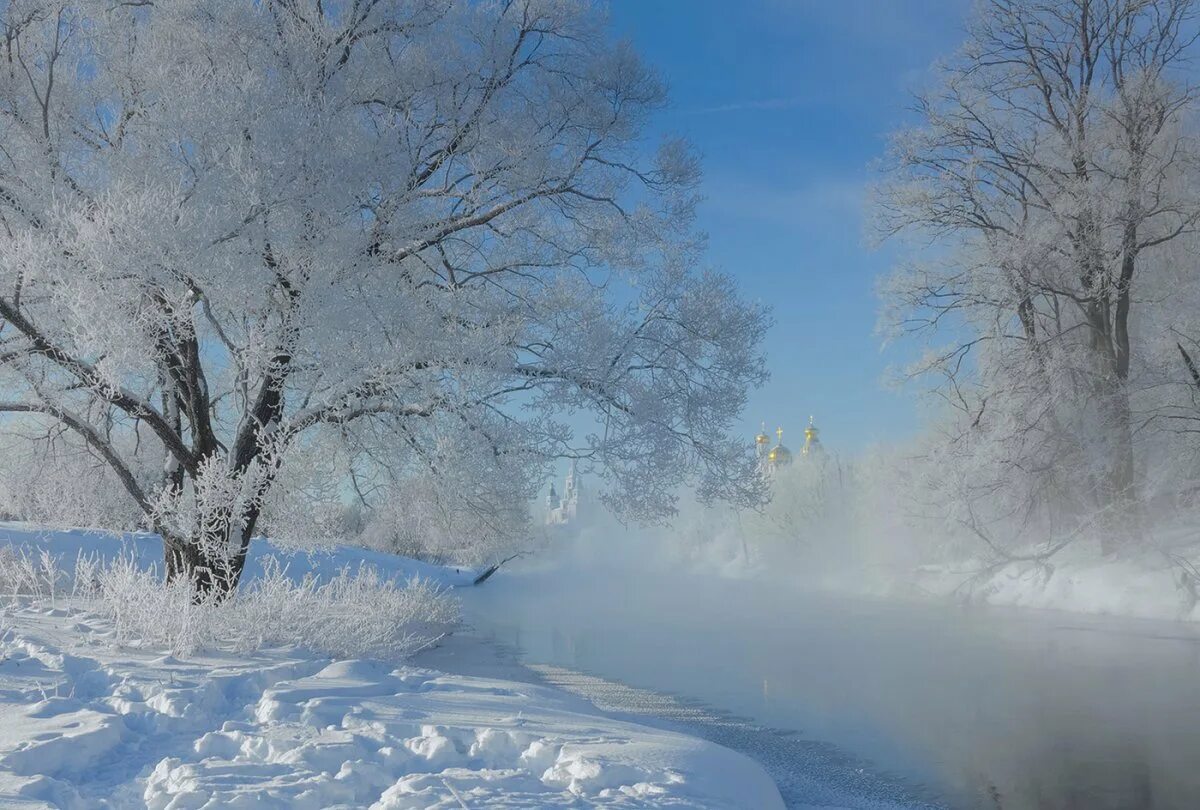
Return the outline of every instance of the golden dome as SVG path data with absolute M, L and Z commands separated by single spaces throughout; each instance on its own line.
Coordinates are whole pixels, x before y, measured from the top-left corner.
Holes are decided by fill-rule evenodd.
M 814 418 L 810 415 L 810 421 L 804 433 L 805 437 L 805 442 L 802 452 L 805 456 L 814 451 L 820 450 L 819 431 L 815 426 L 814 422 Z
M 778 439 L 777 445 L 770 450 L 767 455 L 768 460 L 772 465 L 788 464 L 792 462 L 793 458 L 793 454 L 789 449 L 782 445 L 782 439 L 783 431 L 780 426 L 776 432 Z
M 767 445 L 770 440 L 769 436 L 765 433 L 765 423 L 763 423 L 760 433 L 755 438 L 756 445 Z

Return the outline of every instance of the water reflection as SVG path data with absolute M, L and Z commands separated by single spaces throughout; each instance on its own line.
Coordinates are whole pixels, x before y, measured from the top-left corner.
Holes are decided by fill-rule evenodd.
M 914 783 L 934 785 L 950 806 L 969 808 L 1089 808 L 1200 808 L 1200 645 L 1192 628 L 1158 623 L 948 609 L 805 597 L 782 585 L 720 581 L 663 584 L 661 580 L 561 584 L 556 580 L 516 575 L 469 595 L 466 608 L 473 624 L 520 650 L 526 660 L 593 673 L 635 686 L 696 698 L 772 727 L 795 730 L 806 740 L 828 741 Z

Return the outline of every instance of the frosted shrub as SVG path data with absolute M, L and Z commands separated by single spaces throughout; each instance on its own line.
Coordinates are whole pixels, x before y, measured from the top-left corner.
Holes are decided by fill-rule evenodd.
M 79 587 L 82 592 L 93 597 L 95 609 L 113 622 L 116 637 L 120 642 L 161 646 L 176 654 L 188 654 L 200 649 L 210 649 L 220 646 L 219 617 L 222 608 L 214 603 L 196 603 L 190 583 L 182 580 L 169 583 L 163 581 L 159 571 L 139 567 L 131 557 L 121 557 L 94 567 L 90 588 Z
M 246 584 L 236 595 L 219 603 L 213 597 L 197 601 L 188 582 L 181 580 L 165 584 L 157 571 L 140 568 L 133 560 L 126 558 L 90 568 L 85 579 L 99 611 L 112 620 L 117 638 L 123 642 L 163 647 L 175 654 L 189 654 L 202 649 L 247 652 L 266 647 L 298 646 L 332 657 L 375 657 L 401 660 L 429 646 L 454 627 L 459 617 L 458 600 L 431 583 L 416 578 L 401 584 L 381 576 L 375 568 L 364 565 L 355 570 L 344 568 L 326 582 L 310 575 L 296 582 L 273 558 L 264 561 L 264 576 Z
M 253 581 L 247 590 L 230 603 L 230 626 L 236 643 L 253 646 L 297 645 L 334 657 L 365 656 L 403 658 L 429 646 L 454 627 L 459 618 L 459 601 L 431 582 L 414 577 L 403 584 L 381 576 L 375 567 L 363 564 L 356 569 L 345 567 L 324 583 L 310 574 L 296 583 L 273 557 L 264 559 L 264 576 Z
M 56 560 L 48 551 L 42 550 L 36 553 L 28 549 L 17 550 L 10 546 L 1 546 L 0 551 L 0 596 L 15 596 L 22 595 L 53 598 L 59 591 L 59 585 L 67 577 Z

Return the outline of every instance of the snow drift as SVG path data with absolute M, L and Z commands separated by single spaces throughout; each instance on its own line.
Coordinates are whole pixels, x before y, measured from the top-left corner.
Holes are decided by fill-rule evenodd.
M 0 599 L 0 805 L 33 808 L 348 808 L 539 808 L 593 806 L 700 808 L 782 808 L 777 788 L 758 765 L 740 754 L 699 739 L 603 717 L 590 703 L 557 690 L 490 678 L 462 677 L 360 656 L 330 660 L 309 639 L 300 647 L 276 637 L 248 652 L 223 645 L 188 655 L 167 655 L 160 641 L 121 634 L 118 619 L 95 608 L 101 601 L 73 595 L 86 585 L 49 575 L 49 592 Z M 93 546 L 112 572 L 136 559 L 153 566 L 148 538 L 81 532 L 58 533 L 8 526 L 0 530 L 3 546 L 35 572 L 45 560 L 47 570 Z M 402 558 L 367 555 L 380 564 L 372 587 L 403 589 L 412 573 L 429 574 L 425 581 L 445 587 L 471 581 L 471 572 L 431 568 Z M 336 583 L 356 550 L 339 549 L 309 560 L 291 586 L 308 579 L 314 589 Z M 264 558 L 267 543 L 255 558 L 260 575 L 245 584 L 277 581 L 280 571 Z

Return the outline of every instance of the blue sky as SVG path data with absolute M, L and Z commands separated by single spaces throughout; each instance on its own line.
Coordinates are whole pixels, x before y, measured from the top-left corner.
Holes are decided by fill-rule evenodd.
M 895 391 L 884 383 L 888 367 L 903 366 L 915 347 L 884 347 L 874 331 L 877 319 L 876 279 L 890 267 L 889 250 L 871 250 L 864 235 L 864 197 L 889 132 L 907 120 L 912 91 L 927 79 L 930 65 L 959 46 L 972 3 L 964 0 L 611 0 L 610 17 L 616 36 L 630 39 L 670 87 L 671 105 L 658 122 L 664 132 L 689 137 L 704 157 L 705 179 L 699 225 L 709 234 L 711 263 L 736 276 L 748 297 L 773 304 L 777 324 L 765 345 L 773 381 L 752 396 L 743 423 L 749 437 L 765 419 L 771 432 L 782 423 L 786 444 L 799 444 L 801 429 L 813 413 L 827 445 L 854 453 L 875 442 L 905 437 L 918 429 L 914 392 Z

